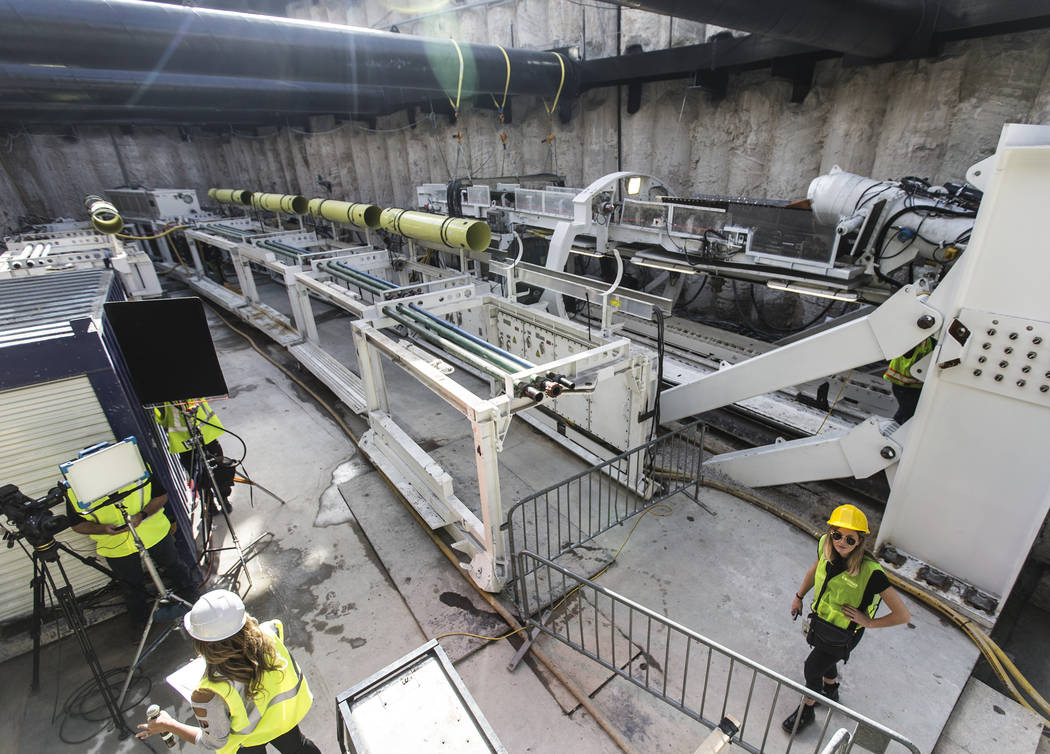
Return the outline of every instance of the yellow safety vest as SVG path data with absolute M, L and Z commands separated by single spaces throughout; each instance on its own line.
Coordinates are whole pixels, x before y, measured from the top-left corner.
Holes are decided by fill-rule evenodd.
M 227 704 L 231 719 L 231 731 L 226 744 L 219 750 L 219 754 L 232 754 L 243 746 L 255 746 L 267 743 L 295 727 L 306 715 L 312 704 L 312 696 L 304 675 L 283 643 L 283 624 L 278 619 L 262 624 L 261 628 L 273 634 L 281 669 L 264 672 L 259 692 L 253 697 L 246 698 L 243 683 L 232 684 L 226 681 L 211 681 L 205 673 L 198 687 L 218 693 Z
M 165 430 L 167 434 L 169 451 L 175 454 L 183 453 L 191 449 L 188 443 L 191 435 L 181 411 L 177 410 L 169 403 L 165 403 L 163 407 L 153 409 L 156 423 Z M 220 437 L 225 431 L 221 422 L 206 401 L 200 400 L 194 413 L 202 439 L 205 445 Z
M 864 557 L 859 572 L 855 577 L 845 570 L 828 580 L 825 588 L 827 561 L 824 555 L 825 534 L 820 539 L 818 545 L 818 563 L 815 574 L 814 593 L 814 600 L 820 600 L 810 608 L 821 618 L 841 628 L 848 628 L 851 622 L 841 610 L 844 605 L 859 607 L 871 575 L 876 571 L 884 570 L 880 564 L 872 558 Z M 882 599 L 876 594 L 867 610 L 870 618 L 874 616 Z
M 114 535 L 102 534 L 90 534 L 91 538 L 95 540 L 98 555 L 111 558 L 128 556 L 136 552 L 135 542 L 129 530 Z M 164 514 L 163 509 L 143 520 L 135 529 L 146 548 L 149 548 L 161 541 L 170 530 L 171 524 Z M 122 526 L 125 522 L 123 516 L 114 503 L 102 507 L 90 513 L 80 513 L 87 520 L 95 523 Z M 151 499 L 151 486 L 148 481 L 143 488 L 132 493 L 121 501 L 131 516 L 141 512 Z M 72 503 L 76 506 L 76 498 L 71 488 L 67 493 Z M 132 484 L 118 490 L 118 493 L 132 489 L 137 485 Z
M 934 349 L 933 337 L 929 337 L 911 351 L 890 361 L 887 369 L 882 378 L 895 384 L 907 387 L 921 387 L 922 382 L 911 375 L 911 367 Z

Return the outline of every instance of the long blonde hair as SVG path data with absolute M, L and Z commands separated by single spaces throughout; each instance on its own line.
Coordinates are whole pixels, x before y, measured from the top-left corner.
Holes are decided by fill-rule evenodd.
M 194 639 L 194 650 L 206 661 L 206 673 L 209 680 L 215 682 L 223 681 L 244 683 L 249 697 L 253 697 L 260 691 L 264 672 L 284 669 L 284 663 L 271 636 L 261 629 L 258 622 L 252 616 L 247 616 L 245 624 L 239 632 L 224 640 L 209 642 Z
M 856 546 L 845 559 L 845 569 L 850 575 L 855 576 L 859 574 L 861 565 L 866 557 L 873 557 L 865 550 L 866 536 L 862 531 L 849 530 L 859 539 Z M 837 554 L 833 547 L 832 541 L 832 534 L 837 530 L 833 527 L 829 527 L 825 535 L 823 549 L 823 554 L 826 561 L 831 562 Z

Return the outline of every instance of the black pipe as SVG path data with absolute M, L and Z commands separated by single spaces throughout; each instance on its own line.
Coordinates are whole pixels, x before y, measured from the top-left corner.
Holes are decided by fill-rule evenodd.
M 68 67 L 56 67 L 0 62 L 0 92 L 5 108 L 28 108 L 51 104 L 63 107 L 164 108 L 210 108 L 252 110 L 290 110 L 309 113 L 352 113 L 362 115 L 377 115 L 397 111 L 411 104 L 420 104 L 435 96 L 433 91 L 414 88 L 365 87 L 333 82 L 275 80 L 246 77 Z
M 333 82 L 351 86 L 421 88 L 456 96 L 460 71 L 459 52 L 463 59 L 461 96 L 503 92 L 508 79 L 504 54 L 497 46 L 461 43 L 457 47 L 452 41 L 292 19 L 133 0 L 0 0 L 0 57 L 7 62 L 250 77 L 283 81 Z M 567 99 L 577 91 L 574 63 L 551 52 L 512 49 L 507 49 L 511 73 L 508 93 L 555 97 L 564 72 L 563 97 Z
M 859 57 L 886 58 L 928 46 L 940 8 L 940 1 L 916 2 L 912 0 L 796 0 L 751 0 L 744 2 L 737 0 L 609 0 L 619 5 L 791 41 L 807 45 L 817 49 L 828 49 Z

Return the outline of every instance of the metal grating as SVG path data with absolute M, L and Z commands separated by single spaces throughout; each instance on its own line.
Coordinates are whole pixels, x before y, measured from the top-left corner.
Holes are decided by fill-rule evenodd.
M 47 275 L 0 280 L 0 348 L 72 335 L 69 320 L 85 317 L 99 318 L 114 274 L 105 268 L 51 273 Z

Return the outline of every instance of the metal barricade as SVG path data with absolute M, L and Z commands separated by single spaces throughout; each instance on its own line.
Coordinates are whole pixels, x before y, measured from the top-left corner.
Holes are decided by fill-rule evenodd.
M 510 554 L 528 550 L 553 560 L 573 552 L 583 544 L 662 501 L 682 492 L 698 503 L 702 469 L 703 424 L 695 422 L 628 451 L 522 499 L 509 510 L 502 528 L 508 531 Z M 525 574 L 517 571 L 512 575 L 515 585 Z M 527 612 L 534 612 L 538 606 L 532 605 Z
M 919 754 L 917 747 L 903 736 L 839 704 L 823 699 L 816 715 L 820 734 L 810 750 L 809 735 L 805 743 L 778 730 L 770 737 L 771 728 L 781 728 L 776 713 L 781 696 L 780 713 L 788 713 L 809 693 L 805 687 L 736 653 L 663 616 L 525 549 L 516 554 L 520 608 L 527 626 L 559 640 L 690 717 L 713 729 L 728 712 L 742 722 L 733 744 L 753 753 L 801 751 L 847 753 L 855 749 L 884 752 L 907 751 Z M 562 595 L 559 602 L 540 619 L 527 606 L 545 605 L 553 594 Z

